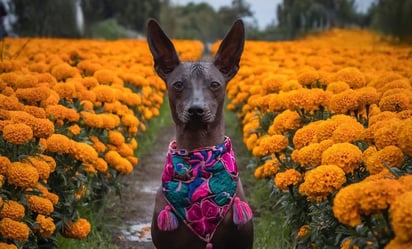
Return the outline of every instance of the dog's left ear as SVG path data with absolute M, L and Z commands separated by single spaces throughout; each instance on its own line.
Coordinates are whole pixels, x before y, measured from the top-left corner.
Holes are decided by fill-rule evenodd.
M 149 19 L 147 26 L 147 41 L 154 60 L 155 69 L 159 76 L 165 81 L 167 75 L 175 69 L 180 63 L 177 53 L 173 44 L 161 28 L 157 22 L 153 19 Z
M 233 24 L 230 30 L 222 41 L 216 54 L 214 60 L 214 64 L 225 76 L 229 80 L 234 77 L 239 69 L 239 64 L 243 50 L 244 46 L 245 37 L 245 33 L 243 21 L 240 19 Z

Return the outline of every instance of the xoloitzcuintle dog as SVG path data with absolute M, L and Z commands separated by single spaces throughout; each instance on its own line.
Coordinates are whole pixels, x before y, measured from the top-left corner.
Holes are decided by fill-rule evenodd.
M 253 235 L 252 212 L 245 201 L 245 197 L 231 146 L 230 138 L 226 137 L 223 113 L 226 84 L 237 73 L 245 39 L 244 25 L 240 19 L 236 21 L 221 43 L 213 62 L 180 62 L 178 55 L 171 41 L 163 31 L 155 20 L 149 19 L 147 27 L 147 41 L 154 60 L 154 66 L 157 73 L 166 83 L 172 117 L 175 123 L 176 135 L 176 140 L 170 143 L 162 178 L 162 184 L 156 195 L 152 224 L 152 238 L 156 249 L 252 249 Z

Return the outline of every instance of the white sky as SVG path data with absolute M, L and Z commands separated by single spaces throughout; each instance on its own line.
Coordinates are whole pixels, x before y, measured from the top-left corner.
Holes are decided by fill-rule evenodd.
M 254 12 L 254 17 L 257 21 L 259 28 L 263 29 L 268 25 L 276 21 L 276 6 L 284 0 L 246 0 L 246 2 L 250 4 L 252 12 Z M 222 6 L 230 6 L 232 1 L 233 0 L 172 0 L 173 4 L 181 5 L 185 5 L 190 2 L 197 3 L 206 2 L 212 6 L 217 10 Z M 365 12 L 370 5 L 374 0 L 356 0 L 356 4 L 359 10 Z

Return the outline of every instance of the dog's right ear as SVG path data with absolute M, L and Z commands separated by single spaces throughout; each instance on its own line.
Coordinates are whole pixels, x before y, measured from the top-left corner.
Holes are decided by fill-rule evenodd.
M 167 75 L 175 69 L 180 63 L 177 53 L 173 44 L 171 41 L 163 31 L 157 22 L 153 19 L 149 19 L 147 26 L 147 41 L 154 60 L 154 66 L 156 71 L 161 78 L 165 80 Z

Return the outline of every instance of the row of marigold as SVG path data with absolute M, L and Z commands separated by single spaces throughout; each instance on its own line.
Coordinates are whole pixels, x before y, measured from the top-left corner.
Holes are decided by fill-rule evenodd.
M 159 109 L 163 101 L 165 86 L 154 73 L 151 56 L 145 41 L 127 40 L 112 41 L 21 38 L 3 40 L 0 67 L 0 248 L 25 248 L 52 247 L 59 233 L 68 238 L 85 239 L 91 230 L 91 225 L 88 220 L 79 216 L 79 210 L 86 205 L 90 205 L 102 199 L 109 189 L 116 184 L 117 176 L 130 174 L 139 161 L 135 154 L 138 145 L 137 137 L 145 130 L 148 121 L 159 114 Z M 202 45 L 199 41 L 176 41 L 179 54 L 184 59 L 195 59 L 201 57 Z
M 412 64 L 411 55 L 412 47 L 391 45 L 375 34 L 361 30 L 332 30 L 322 34 L 315 34 L 300 40 L 284 42 L 269 42 L 247 41 L 239 73 L 226 87 L 230 101 L 228 108 L 236 112 L 242 121 L 244 143 L 254 156 L 255 178 L 272 180 L 274 191 L 280 199 L 277 205 L 282 205 L 298 244 L 310 245 L 314 248 L 384 248 L 388 249 L 403 248 L 412 248 L 412 133 Z M 218 43 L 213 45 L 216 51 Z

